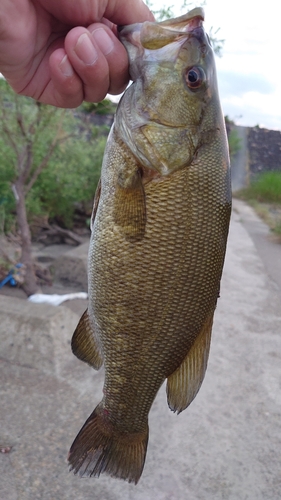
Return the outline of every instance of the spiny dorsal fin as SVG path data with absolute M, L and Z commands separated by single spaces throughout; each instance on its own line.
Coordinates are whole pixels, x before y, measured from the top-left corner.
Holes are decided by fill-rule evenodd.
M 214 312 L 212 312 L 207 319 L 201 331 L 197 337 L 185 358 L 181 364 L 167 379 L 167 389 L 166 387 L 168 404 L 171 410 L 178 413 L 186 409 L 193 400 L 198 392 L 203 381 L 207 365 L 209 353 Z
M 97 370 L 102 366 L 103 362 L 103 358 L 94 333 L 93 328 L 88 315 L 88 309 L 83 314 L 77 326 L 72 338 L 71 344 L 72 350 L 76 357 L 81 360 L 87 363 L 91 366 Z

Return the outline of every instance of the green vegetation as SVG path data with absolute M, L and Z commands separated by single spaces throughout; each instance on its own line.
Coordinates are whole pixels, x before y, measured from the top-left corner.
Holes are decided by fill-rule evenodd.
M 241 140 L 238 135 L 237 131 L 234 127 L 236 123 L 232 120 L 226 115 L 225 118 L 225 122 L 228 139 L 230 158 L 231 160 L 236 155 L 241 148 Z
M 69 138 L 65 143 L 60 146 L 49 163 L 47 168 L 40 174 L 34 187 L 27 198 L 27 208 L 29 220 L 35 215 L 48 218 L 50 220 L 56 219 L 61 225 L 67 228 L 72 228 L 75 208 L 79 205 L 82 209 L 92 205 L 95 191 L 99 178 L 104 149 L 106 141 L 106 137 L 97 133 L 94 128 L 91 132 L 91 136 L 89 137 L 82 133 L 79 138 Z
M 238 193 L 236 195 L 250 203 L 255 209 L 259 215 L 260 215 L 276 234 L 281 235 L 281 171 L 271 171 L 259 174 L 255 179 L 253 179 L 249 186 Z
M 260 202 L 281 204 L 281 172 L 275 171 L 260 173 L 250 184 L 247 188 L 241 191 L 241 195 L 247 199 L 255 200 Z
M 93 125 L 93 115 L 96 109 L 64 110 L 42 104 L 26 97 L 16 95 L 4 80 L 0 80 L 0 149 L 1 153 L 0 172 L 0 231 L 6 233 L 10 231 L 17 232 L 21 241 L 21 254 L 20 259 L 25 268 L 24 291 L 29 295 L 37 292 L 38 288 L 32 255 L 31 234 L 32 223 L 37 219 L 37 226 L 48 226 L 51 219 L 68 228 L 72 226 L 75 207 L 79 204 L 82 209 L 87 203 L 91 206 L 99 176 L 108 127 Z
M 87 102 L 83 102 L 79 109 L 85 112 L 86 113 L 93 113 L 96 115 L 103 115 L 114 114 L 116 109 L 116 104 L 114 103 L 109 99 L 105 98 L 104 100 L 98 103 Z
M 228 138 L 229 150 L 230 158 L 232 159 L 237 153 L 241 148 L 241 140 L 238 135 L 237 131 L 234 129 L 232 129 L 228 134 Z
M 95 126 L 92 119 L 95 114 L 104 114 L 104 109 L 113 113 L 114 104 L 106 102 L 96 105 L 82 106 L 77 111 L 59 109 L 37 103 L 31 99 L 20 96 L 16 96 L 4 80 L 0 81 L 0 103 L 1 107 L 0 116 L 0 148 L 1 152 L 0 175 L 0 233 L 15 231 L 16 227 L 16 198 L 15 185 L 21 177 L 24 185 L 25 200 L 28 222 L 32 220 L 35 215 L 47 219 L 58 219 L 61 225 L 71 228 L 73 221 L 73 215 L 76 205 L 91 205 L 99 177 L 108 128 L 104 126 Z

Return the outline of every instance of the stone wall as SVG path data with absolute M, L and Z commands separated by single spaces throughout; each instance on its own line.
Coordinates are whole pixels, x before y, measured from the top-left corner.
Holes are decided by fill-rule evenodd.
M 265 171 L 270 171 L 281 170 L 281 132 L 279 131 L 265 129 L 263 128 L 256 127 L 252 128 L 248 128 L 248 138 L 249 162 L 249 169 L 251 174 L 256 174 Z
M 235 130 L 240 140 L 240 150 L 231 158 L 232 176 L 232 182 L 233 192 L 247 186 L 251 179 L 259 173 L 267 171 L 281 171 L 281 131 L 270 130 L 257 127 L 246 127 L 231 125 L 230 129 Z

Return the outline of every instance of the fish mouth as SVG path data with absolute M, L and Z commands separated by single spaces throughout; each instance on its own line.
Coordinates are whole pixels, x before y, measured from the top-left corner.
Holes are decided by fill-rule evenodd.
M 145 49 L 152 50 L 156 50 L 181 39 L 186 38 L 191 35 L 201 37 L 203 33 L 204 9 L 197 7 L 186 14 L 173 19 L 169 19 L 158 23 L 156 22 L 147 22 L 125 26 L 119 26 L 118 29 L 120 39 L 125 46 L 128 43 L 134 46 L 141 46 Z
M 196 28 L 201 27 L 203 22 L 205 18 L 205 14 L 203 8 L 197 7 L 188 12 L 188 13 L 173 19 L 169 19 L 158 23 L 160 25 L 178 29 L 182 28 L 182 30 L 187 31 L 191 31 Z

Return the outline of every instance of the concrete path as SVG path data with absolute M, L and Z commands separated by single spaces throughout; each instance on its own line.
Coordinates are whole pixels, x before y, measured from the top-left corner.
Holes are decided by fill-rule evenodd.
M 243 202 L 235 202 L 220 298 L 216 314 L 209 365 L 204 383 L 197 397 L 190 407 L 179 416 L 172 414 L 167 407 L 164 386 L 159 393 L 150 414 L 150 439 L 145 468 L 138 486 L 104 476 L 97 479 L 79 479 L 67 471 L 66 456 L 70 445 L 77 432 L 101 397 L 103 372 L 95 372 L 74 358 L 70 352 L 69 343 L 78 315 L 64 306 L 57 307 L 29 304 L 24 301 L 0 296 L 1 363 L 0 411 L 1 415 L 1 446 L 12 446 L 10 453 L 0 454 L 0 500 L 244 500 L 278 500 L 281 496 L 281 292 L 273 262 L 269 267 L 265 257 L 267 244 L 275 244 L 274 257 L 281 263 L 281 246 L 271 241 L 267 231 L 263 236 L 263 253 L 248 233 L 249 225 L 261 222 Z

